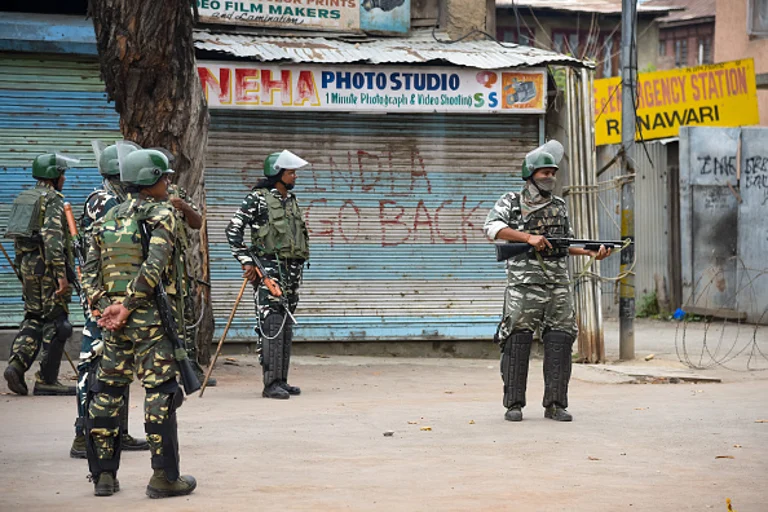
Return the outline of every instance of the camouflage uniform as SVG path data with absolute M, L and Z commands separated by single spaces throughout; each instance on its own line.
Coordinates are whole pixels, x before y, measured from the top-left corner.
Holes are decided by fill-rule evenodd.
M 129 195 L 126 201 L 110 211 L 104 218 L 94 224 L 92 240 L 84 273 L 83 284 L 91 306 L 102 311 L 114 302 L 120 301 L 131 313 L 124 328 L 115 332 L 106 332 L 104 352 L 96 374 L 96 381 L 89 386 L 88 429 L 89 435 L 89 465 L 95 478 L 105 471 L 116 473 L 119 466 L 120 438 L 119 413 L 124 404 L 125 389 L 133 380 L 134 367 L 146 393 L 144 409 L 147 438 L 152 454 L 152 468 L 164 468 L 171 481 L 179 477 L 163 465 L 168 461 L 178 462 L 178 447 L 175 443 L 176 420 L 175 411 L 184 399 L 177 382 L 177 369 L 172 344 L 165 334 L 154 300 L 154 288 L 162 277 L 170 290 L 175 288 L 173 267 L 176 230 L 176 220 L 169 202 Z M 148 255 L 143 257 L 140 238 L 135 235 L 112 245 L 106 242 L 108 227 L 117 225 L 134 226 L 141 221 L 146 222 L 151 237 Z M 108 277 L 114 280 L 129 281 L 123 293 Z M 91 460 L 91 452 L 96 454 L 97 460 Z M 137 257 L 141 266 L 135 265 Z
M 502 356 L 501 365 L 504 384 L 504 407 L 524 407 L 530 349 L 534 331 L 541 330 L 545 353 L 545 392 L 543 403 L 545 408 L 553 404 L 567 408 L 567 389 L 570 376 L 571 347 L 577 332 L 574 307 L 567 264 L 568 248 L 562 249 L 549 249 L 539 252 L 532 250 L 507 260 L 506 266 L 507 278 L 503 316 L 498 332 L 498 340 L 501 344 Z M 564 200 L 554 195 L 547 204 L 529 206 L 530 192 L 526 188 L 520 193 L 507 193 L 499 199 L 486 218 L 485 232 L 492 240 L 505 227 L 521 232 L 552 237 L 573 237 Z
M 293 330 L 292 321 L 284 314 L 284 304 L 293 314 L 298 304 L 304 264 L 309 257 L 309 239 L 302 213 L 295 195 L 289 192 L 284 200 L 277 189 L 256 188 L 245 198 L 239 210 L 235 213 L 226 230 L 226 235 L 234 257 L 243 265 L 253 265 L 253 256 L 258 257 L 268 275 L 279 283 L 284 296 L 285 302 L 271 295 L 266 287 L 261 283 L 254 285 L 254 298 L 257 319 L 262 345 L 262 361 L 265 389 L 275 382 L 287 385 Z M 247 247 L 244 241 L 244 230 L 247 225 L 251 230 L 251 246 Z
M 89 375 L 96 371 L 100 359 L 100 354 L 103 349 L 103 343 L 101 331 L 93 317 L 87 311 L 80 350 L 80 361 L 78 365 L 77 402 L 78 416 L 75 423 L 76 438 L 70 451 L 70 455 L 75 458 L 86 458 L 85 435 L 85 421 L 87 410 L 86 404 Z M 102 188 L 92 192 L 86 200 L 82 217 L 80 221 L 80 231 L 84 248 L 90 247 L 91 243 L 93 227 L 96 222 L 105 216 L 107 212 L 125 200 L 126 194 L 122 184 L 115 179 L 105 179 Z M 121 430 L 123 438 L 123 449 L 140 450 L 149 449 L 144 441 L 136 439 L 128 435 L 129 397 L 129 386 L 125 386 L 124 406 L 121 410 Z
M 39 180 L 35 187 L 42 195 L 42 224 L 39 238 L 29 238 L 15 237 L 15 262 L 21 276 L 25 315 L 12 347 L 9 363 L 23 374 L 30 368 L 41 348 L 40 370 L 36 375 L 36 386 L 42 383 L 56 385 L 65 343 L 73 331 L 68 319 L 70 294 L 59 297 L 54 293 L 58 287 L 58 279 L 66 277 L 66 267 L 72 268 L 72 252 L 69 239 L 64 230 L 65 222 L 63 208 L 64 196 L 48 183 Z

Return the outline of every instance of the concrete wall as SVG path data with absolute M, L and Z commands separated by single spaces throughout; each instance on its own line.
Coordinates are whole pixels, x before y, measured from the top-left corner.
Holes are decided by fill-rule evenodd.
M 752 57 L 755 62 L 755 74 L 768 73 L 768 39 L 749 38 L 746 31 L 747 23 L 747 0 L 717 0 L 716 7 L 715 42 L 715 62 L 720 62 Z M 758 106 L 760 114 L 760 126 L 768 126 L 768 90 L 758 90 Z
M 638 21 L 638 68 L 640 72 L 654 70 L 658 69 L 658 54 L 659 26 L 657 22 L 652 20 L 641 20 Z
M 443 5 L 445 12 L 441 24 L 445 29 L 451 39 L 455 40 L 463 37 L 469 34 L 474 30 L 486 32 L 489 27 L 493 31 L 493 16 L 487 16 L 488 0 L 445 0 Z M 467 40 L 476 40 L 485 39 L 485 36 L 480 33 L 475 33 L 467 38 Z M 486 24 L 492 25 L 486 28 Z M 442 22 L 444 19 L 444 26 Z
M 684 127 L 680 131 L 680 218 L 683 306 L 690 305 L 712 309 L 721 308 L 733 309 L 748 315 L 748 320 L 763 323 L 768 322 L 768 264 L 765 256 L 768 252 L 768 225 L 765 221 L 768 207 L 768 128 L 739 128 Z

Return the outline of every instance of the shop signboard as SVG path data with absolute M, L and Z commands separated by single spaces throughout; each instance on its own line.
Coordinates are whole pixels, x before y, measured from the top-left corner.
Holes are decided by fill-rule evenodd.
M 648 140 L 678 136 L 680 126 L 709 126 L 732 127 L 755 125 L 759 123 L 754 65 L 752 58 L 735 61 L 648 73 L 639 73 L 638 78 L 636 101 L 637 124 L 635 134 L 635 140 Z M 621 114 L 622 108 L 621 77 L 594 80 L 596 146 L 621 143 Z
M 345 66 L 306 64 L 279 65 L 263 63 L 220 62 L 198 62 L 198 71 L 204 93 L 210 108 L 376 112 L 507 113 L 544 113 L 546 108 L 546 70 L 537 68 L 490 70 L 448 67 Z
M 245 0 L 235 1 L 213 0 L 196 0 L 200 20 L 205 23 L 237 25 L 348 32 L 407 33 L 410 27 L 410 0 Z

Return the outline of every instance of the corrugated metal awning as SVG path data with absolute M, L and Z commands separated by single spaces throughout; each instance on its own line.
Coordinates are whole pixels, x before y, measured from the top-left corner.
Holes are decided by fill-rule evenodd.
M 330 63 L 404 64 L 446 63 L 480 69 L 495 69 L 552 65 L 564 65 L 582 67 L 594 67 L 590 63 L 565 55 L 550 51 L 509 43 L 502 43 L 490 40 L 448 43 L 445 35 L 432 36 L 432 31 L 414 31 L 412 37 L 378 39 L 369 41 L 349 42 L 322 37 L 281 37 L 241 35 L 196 31 L 194 35 L 196 49 L 200 50 L 227 53 L 235 56 L 263 61 L 289 61 L 299 63 Z

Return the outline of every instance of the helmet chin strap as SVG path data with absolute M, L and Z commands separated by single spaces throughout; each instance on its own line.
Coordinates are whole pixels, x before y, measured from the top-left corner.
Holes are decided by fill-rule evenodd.
M 289 191 L 293 189 L 295 185 L 293 184 L 287 184 L 281 179 L 283 178 L 285 169 L 282 169 L 278 175 L 278 182 L 283 184 L 284 187 Z

